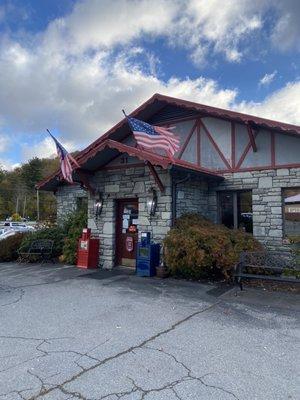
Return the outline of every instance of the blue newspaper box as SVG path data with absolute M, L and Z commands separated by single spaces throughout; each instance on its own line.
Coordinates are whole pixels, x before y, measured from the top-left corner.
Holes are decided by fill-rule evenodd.
M 141 236 L 141 240 L 138 244 L 137 249 L 137 257 L 136 270 L 137 276 L 144 276 L 148 277 L 156 275 L 156 266 L 159 266 L 160 256 L 160 245 L 158 244 L 151 243 L 150 238 L 150 232 L 142 232 Z

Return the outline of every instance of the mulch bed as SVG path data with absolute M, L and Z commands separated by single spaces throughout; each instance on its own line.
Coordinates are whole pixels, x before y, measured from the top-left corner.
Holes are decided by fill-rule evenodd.
M 246 287 L 256 287 L 262 288 L 268 291 L 286 291 L 298 294 L 300 294 L 300 285 L 291 283 L 279 282 L 274 281 L 274 282 L 270 281 L 252 280 L 245 280 L 247 279 L 243 280 L 243 285 Z

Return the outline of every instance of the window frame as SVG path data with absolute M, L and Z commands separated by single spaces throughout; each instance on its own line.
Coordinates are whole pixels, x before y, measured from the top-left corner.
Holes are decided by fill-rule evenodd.
M 221 195 L 230 193 L 233 197 L 233 229 L 239 229 L 238 224 L 238 193 L 249 192 L 251 192 L 251 200 L 252 198 L 252 189 L 240 189 L 236 190 L 221 190 L 217 192 L 217 220 L 219 224 L 222 224 L 221 203 Z M 252 218 L 253 216 L 253 208 L 252 210 Z
M 296 186 L 294 187 L 282 187 L 281 190 L 282 208 L 282 235 L 283 239 L 288 239 L 289 236 L 294 236 L 289 234 L 287 234 L 286 231 L 286 220 L 285 203 L 285 199 L 284 192 L 290 190 L 296 190 L 298 189 L 300 194 L 300 186 Z

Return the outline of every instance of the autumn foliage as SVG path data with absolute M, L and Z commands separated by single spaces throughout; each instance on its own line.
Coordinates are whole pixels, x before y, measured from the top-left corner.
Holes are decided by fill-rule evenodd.
M 168 268 L 171 275 L 179 277 L 197 280 L 203 278 L 217 279 L 221 278 L 230 279 L 234 266 L 237 262 L 242 251 L 255 251 L 263 249 L 261 244 L 251 235 L 239 230 L 231 230 L 222 225 L 218 225 L 196 214 L 186 214 L 179 218 L 164 240 L 164 261 Z

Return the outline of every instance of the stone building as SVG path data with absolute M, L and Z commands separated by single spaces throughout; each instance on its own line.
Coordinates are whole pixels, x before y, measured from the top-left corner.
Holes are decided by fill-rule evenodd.
M 60 170 L 38 185 L 39 189 L 55 192 L 57 199 L 58 220 L 84 203 L 88 209 L 88 224 L 94 235 L 100 238 L 100 267 L 111 268 L 115 265 L 135 265 L 135 248 L 128 253 L 125 239 L 130 236 L 136 244 L 140 232 L 149 231 L 154 241 L 161 241 L 172 225 L 176 217 L 186 212 L 196 212 L 231 228 L 239 228 L 249 232 L 269 248 L 286 248 L 289 236 L 300 235 L 300 127 L 156 94 L 133 112 L 131 116 L 155 125 L 167 126 L 175 125 L 174 131 L 180 138 L 181 148 L 172 160 L 163 154 L 141 150 L 135 147 L 135 142 L 126 120 L 122 120 L 79 154 L 77 160 L 81 167 L 73 173 L 75 185 L 68 185 L 61 179 Z

